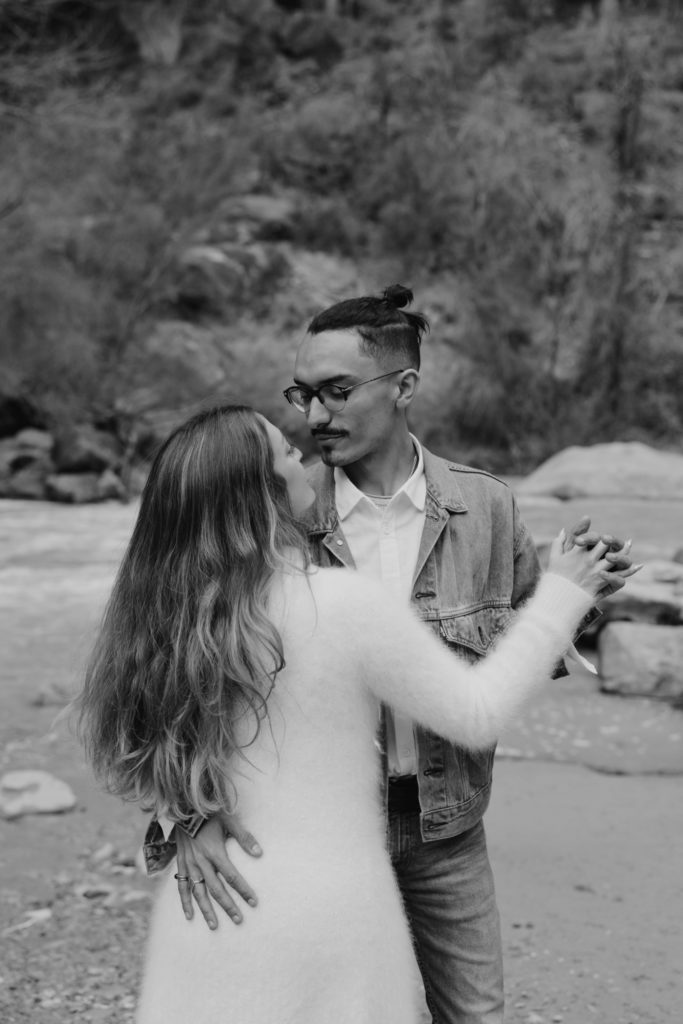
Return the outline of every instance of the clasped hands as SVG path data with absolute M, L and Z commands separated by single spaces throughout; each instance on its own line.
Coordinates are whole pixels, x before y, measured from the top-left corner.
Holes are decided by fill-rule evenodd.
M 624 542 L 611 534 L 602 534 L 590 530 L 591 521 L 588 516 L 584 516 L 568 531 L 564 546 L 565 551 L 574 545 L 590 549 L 601 543 L 608 547 L 603 556 L 610 564 L 610 573 L 598 595 L 599 599 L 607 598 L 615 593 L 625 585 L 627 578 L 633 575 L 642 568 L 642 564 L 633 566 L 630 554 L 632 540 Z
M 220 906 L 233 923 L 240 924 L 244 913 L 231 894 L 238 895 L 244 903 L 252 907 L 257 905 L 256 894 L 231 861 L 226 850 L 226 837 L 231 836 L 248 855 L 260 857 L 262 852 L 254 836 L 244 828 L 237 815 L 222 812 L 204 823 L 193 839 L 176 826 L 178 892 L 185 915 L 191 921 L 194 913 L 193 900 L 197 904 L 210 929 L 219 927 L 213 901 Z M 590 529 L 590 517 L 583 517 L 568 531 L 564 544 L 565 551 L 574 545 L 590 549 L 601 543 L 608 547 L 603 556 L 611 565 L 611 569 L 599 594 L 599 598 L 609 597 L 623 587 L 627 578 L 637 572 L 641 566 L 633 566 L 630 556 L 631 541 L 623 542 L 610 534 L 601 534 Z M 187 880 L 201 880 L 204 884 L 188 884 Z

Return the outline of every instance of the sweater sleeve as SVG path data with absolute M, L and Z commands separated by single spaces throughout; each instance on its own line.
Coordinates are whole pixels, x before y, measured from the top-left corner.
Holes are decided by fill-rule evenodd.
M 360 661 L 363 681 L 377 698 L 434 732 L 462 746 L 479 749 L 495 742 L 503 726 L 551 675 L 556 662 L 566 648 L 579 621 L 594 602 L 589 594 L 563 577 L 547 572 L 541 579 L 535 593 L 488 656 L 473 665 L 455 655 L 410 611 L 378 589 L 362 599 L 356 610 L 362 613 L 363 627 L 359 624 L 354 642 Z

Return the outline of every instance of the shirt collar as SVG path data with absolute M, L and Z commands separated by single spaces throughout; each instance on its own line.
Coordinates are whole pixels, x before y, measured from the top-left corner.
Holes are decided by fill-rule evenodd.
M 392 501 L 396 499 L 398 495 L 404 494 L 418 512 L 423 512 L 425 508 L 426 496 L 426 481 L 424 467 L 424 458 L 422 448 L 416 437 L 410 434 L 418 461 L 414 471 L 393 496 Z M 339 517 L 343 522 L 350 514 L 361 501 L 371 502 L 369 498 L 355 486 L 341 467 L 335 467 L 334 471 L 335 493 L 335 502 Z

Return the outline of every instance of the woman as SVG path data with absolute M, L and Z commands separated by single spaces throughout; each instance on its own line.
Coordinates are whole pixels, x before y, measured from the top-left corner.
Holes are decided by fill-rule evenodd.
M 314 499 L 297 453 L 274 426 L 248 408 L 227 406 L 197 416 L 171 435 L 155 460 L 143 496 L 136 526 L 116 581 L 81 697 L 81 726 L 91 762 L 109 789 L 182 823 L 229 807 L 263 843 L 266 853 L 248 867 L 260 904 L 239 929 L 208 930 L 199 920 L 184 920 L 171 871 L 162 882 L 151 931 L 138 1017 L 140 1024 L 228 1024 L 415 1024 L 418 1014 L 411 940 L 384 845 L 384 825 L 379 799 L 379 762 L 374 742 L 380 700 L 458 743 L 478 747 L 492 743 L 506 719 L 549 674 L 606 577 L 605 546 L 564 551 L 561 536 L 553 545 L 549 572 L 494 653 L 474 667 L 458 660 L 403 607 L 356 573 L 310 567 L 297 519 Z M 247 858 L 237 847 L 229 853 L 239 870 Z

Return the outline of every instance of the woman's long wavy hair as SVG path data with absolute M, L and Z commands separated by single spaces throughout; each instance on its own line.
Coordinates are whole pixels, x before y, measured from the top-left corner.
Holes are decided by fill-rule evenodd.
M 273 470 L 273 455 L 264 424 L 252 409 L 241 406 L 223 406 L 201 413 L 176 430 L 164 444 L 152 464 L 134 531 L 121 564 L 86 673 L 84 688 L 77 702 L 79 733 L 96 774 L 110 792 L 164 811 L 180 822 L 198 814 L 208 817 L 229 805 L 232 788 L 226 777 L 226 759 L 253 741 L 267 712 L 266 702 L 284 661 L 281 639 L 267 612 L 269 586 L 276 571 L 292 565 L 292 547 L 303 554 L 303 566 L 308 562 L 303 532 L 292 516 L 285 483 Z M 245 723 L 251 734 L 245 744 Z

